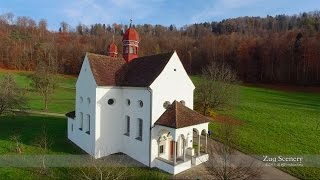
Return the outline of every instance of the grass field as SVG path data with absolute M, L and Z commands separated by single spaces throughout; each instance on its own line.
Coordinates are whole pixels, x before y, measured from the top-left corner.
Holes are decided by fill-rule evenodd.
M 239 102 L 235 103 L 235 109 L 227 111 L 221 111 L 218 113 L 227 115 L 242 122 L 238 129 L 239 135 L 239 140 L 236 145 L 238 149 L 246 153 L 254 155 L 320 155 L 320 129 L 316 130 L 315 128 L 320 120 L 320 94 L 311 93 L 289 92 L 280 91 L 254 87 L 240 86 L 240 97 Z M 74 110 L 75 82 L 75 78 L 60 77 L 59 86 L 54 96 L 53 100 L 49 105 L 49 112 L 65 113 L 70 110 Z M 70 153 L 77 152 L 66 140 L 65 129 L 64 118 L 57 118 L 57 122 L 64 122 L 55 129 L 62 132 L 57 137 L 57 147 L 52 149 L 52 153 Z M 293 175 L 303 179 L 316 179 L 320 177 L 320 168 L 299 168 L 291 167 L 283 169 Z M 34 92 L 29 89 L 28 96 L 31 99 L 28 104 L 30 109 L 37 110 L 42 110 L 41 98 Z M 15 77 L 21 87 L 29 87 L 29 80 L 26 73 L 15 73 Z M 5 127 L 20 126 L 21 122 L 15 121 L 11 124 L 1 124 L 0 127 Z M 8 137 L 8 131 L 0 132 L 0 144 L 3 137 Z M 196 86 L 201 79 L 197 77 L 191 77 Z M 214 131 L 216 130 L 216 123 L 212 123 L 209 128 Z M 26 144 L 28 148 L 27 139 L 31 140 L 35 134 L 26 137 Z M 33 129 L 30 134 L 37 132 L 37 129 Z M 31 148 L 30 152 L 36 152 L 36 149 Z M 59 151 L 59 146 L 66 147 Z M 0 149 L 0 153 L 5 153 L 6 151 Z M 0 76 L 4 74 L 0 72 Z
M 66 113 L 66 111 L 70 110 L 70 111 L 74 109 L 75 93 L 75 88 L 76 78 L 72 78 L 64 76 L 58 76 L 57 82 L 58 80 L 57 88 L 53 96 L 51 101 L 48 105 L 48 112 L 62 113 Z M 15 72 L 11 74 L 14 74 L 15 79 L 20 87 L 26 90 L 26 95 L 28 99 L 27 109 L 42 111 L 44 106 L 43 103 L 42 98 L 38 93 L 33 91 L 30 86 L 31 81 L 29 77 L 31 74 L 28 72 Z M 6 73 L 0 71 L 0 72 L 0 78 Z
M 311 93 L 289 92 L 279 91 L 261 88 L 240 86 L 240 101 L 235 103 L 235 108 L 229 111 L 220 111 L 221 114 L 225 114 L 244 123 L 238 127 L 239 138 L 237 142 L 237 148 L 247 154 L 258 155 L 320 155 L 320 126 L 318 130 L 315 129 L 320 120 L 320 94 Z M 320 176 L 320 168 L 300 168 L 291 167 L 282 169 L 297 177 L 304 179 L 318 179 Z M 201 80 L 198 76 L 191 78 L 197 85 Z M 215 131 L 217 127 L 215 123 L 211 123 L 209 127 L 211 130 Z
M 42 116 L 26 114 L 18 114 L 14 116 L 9 115 L 0 118 L 0 155 L 15 155 L 15 143 L 9 138 L 13 135 L 19 135 L 22 143 L 23 155 L 33 155 L 42 154 L 45 152 L 37 145 L 37 141 L 42 135 L 42 131 L 43 127 L 46 127 L 48 136 L 49 146 L 47 154 L 56 155 L 77 155 L 84 154 L 82 150 L 81 150 L 67 139 L 67 129 L 66 125 L 67 123 L 66 118 L 47 116 Z M 0 168 L 0 179 L 49 179 L 46 175 L 41 174 L 37 168 L 19 168 L 8 167 L 4 168 Z M 171 175 L 157 170 L 152 170 L 144 168 L 130 168 L 126 169 L 126 173 L 125 177 L 129 177 L 133 179 L 158 179 L 167 178 Z M 57 179 L 69 179 L 73 177 L 69 175 L 76 173 L 76 168 L 59 167 L 61 168 L 50 168 L 50 177 Z

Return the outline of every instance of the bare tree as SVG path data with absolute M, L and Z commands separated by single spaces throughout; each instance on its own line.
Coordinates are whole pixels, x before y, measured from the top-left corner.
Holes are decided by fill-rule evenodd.
M 236 87 L 237 80 L 237 76 L 235 72 L 227 65 L 223 63 L 218 63 L 214 62 L 202 69 L 202 80 L 199 85 L 196 89 L 196 101 L 197 105 L 201 108 L 203 114 L 207 116 L 209 109 L 221 108 L 225 108 L 231 105 L 235 100 L 237 96 L 237 85 Z
M 56 80 L 55 73 L 56 71 L 54 66 L 48 65 L 44 62 L 41 61 L 38 65 L 36 70 L 34 74 L 32 76 L 32 82 L 31 84 L 38 93 L 42 96 L 44 104 L 44 110 L 47 110 L 48 108 L 48 104 L 50 101 L 56 87 L 57 82 Z
M 41 134 L 35 139 L 35 145 L 40 148 L 41 152 L 41 167 L 39 169 L 39 173 L 43 175 L 49 175 L 50 173 L 49 169 L 46 164 L 46 157 L 48 153 L 49 147 L 50 147 L 52 143 L 48 135 L 48 133 L 47 129 L 45 125 L 43 125 L 41 130 Z
M 22 145 L 21 140 L 19 135 L 15 134 L 11 136 L 10 135 L 10 140 L 15 142 L 15 152 L 19 154 L 23 153 L 22 152 Z
M 128 172 L 129 168 L 127 167 L 130 163 L 126 161 L 125 155 L 117 154 L 115 154 L 111 156 L 116 156 L 115 158 L 111 158 L 107 160 L 103 159 L 95 159 L 92 157 L 85 163 L 85 167 L 83 167 L 75 168 L 75 171 L 70 172 L 72 177 L 75 179 L 86 180 L 106 180 L 113 179 L 111 180 L 122 179 L 130 179 L 129 176 Z
M 1 115 L 6 111 L 14 109 L 23 109 L 26 103 L 26 100 L 24 96 L 24 92 L 20 89 L 15 81 L 13 76 L 9 74 L 6 74 L 0 82 L 0 115 Z
M 221 142 L 213 145 L 208 148 L 210 156 L 209 160 L 206 167 L 207 171 L 218 180 L 245 180 L 256 179 L 260 177 L 262 173 L 261 165 L 257 163 L 254 159 L 246 158 L 237 152 L 233 147 L 237 139 L 237 132 L 234 126 L 227 122 L 221 124 L 221 125 L 217 132 L 219 134 Z

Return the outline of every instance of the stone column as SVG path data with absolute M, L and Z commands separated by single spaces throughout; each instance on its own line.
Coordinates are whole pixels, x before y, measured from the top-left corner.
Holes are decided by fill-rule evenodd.
M 174 159 L 174 166 L 176 163 L 176 149 L 177 151 L 176 147 L 177 143 L 176 145 L 176 141 L 174 141 L 174 155 L 173 153 Z
M 205 153 L 207 153 L 207 140 L 208 134 L 206 134 L 205 137 Z
M 185 161 L 186 151 L 186 141 L 187 140 L 183 139 L 183 161 Z
M 158 141 L 158 157 L 160 157 L 160 141 Z
M 199 132 L 198 139 L 198 156 L 200 156 L 200 152 L 201 140 L 201 134 Z

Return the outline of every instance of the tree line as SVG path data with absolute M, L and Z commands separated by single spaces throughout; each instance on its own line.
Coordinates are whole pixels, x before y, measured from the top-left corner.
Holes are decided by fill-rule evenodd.
M 238 75 L 243 82 L 274 83 L 283 83 L 305 85 L 320 85 L 320 11 L 315 11 L 291 16 L 283 15 L 260 17 L 242 17 L 223 20 L 219 22 L 210 22 L 188 25 L 178 28 L 174 25 L 167 26 L 144 24 L 134 25 L 141 38 L 139 55 L 142 56 L 175 50 L 177 51 L 187 71 L 192 74 L 200 74 L 203 67 L 214 62 L 228 64 Z M 61 27 L 55 31 L 48 30 L 47 21 L 43 19 L 37 22 L 29 17 L 15 17 L 12 13 L 0 14 L 0 67 L 4 68 L 22 70 L 35 70 L 39 62 L 54 66 L 59 73 L 70 74 L 78 74 L 86 51 L 101 54 L 107 54 L 108 46 L 112 41 L 113 37 L 119 49 L 120 54 L 122 51 L 122 35 L 129 25 L 117 24 L 100 24 L 86 25 L 79 23 L 76 27 L 72 27 L 66 22 L 61 22 Z

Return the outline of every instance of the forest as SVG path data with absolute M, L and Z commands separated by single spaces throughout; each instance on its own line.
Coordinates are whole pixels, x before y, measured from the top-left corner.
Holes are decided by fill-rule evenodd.
M 213 62 L 225 63 L 231 66 L 238 75 L 242 82 L 255 83 L 280 83 L 305 86 L 314 85 L 320 85 L 320 11 L 301 13 L 297 15 L 281 15 L 262 17 L 242 17 L 223 20 L 219 22 L 209 22 L 187 25 L 178 28 L 174 25 L 169 26 L 145 24 L 138 24 L 134 25 L 140 36 L 139 56 L 143 56 L 176 50 L 188 73 L 195 75 L 200 74 L 203 67 Z M 79 23 L 76 27 L 72 27 L 66 22 L 61 22 L 59 30 L 49 30 L 47 21 L 43 18 L 37 22 L 30 17 L 22 16 L 15 17 L 11 12 L 0 15 L 0 68 L 33 71 L 41 61 L 56 68 L 58 73 L 75 75 L 79 72 L 85 53 L 89 52 L 101 54 L 107 54 L 109 44 L 114 40 L 121 54 L 122 50 L 122 36 L 128 25 L 113 23 L 114 24 L 101 23 L 86 25 Z

